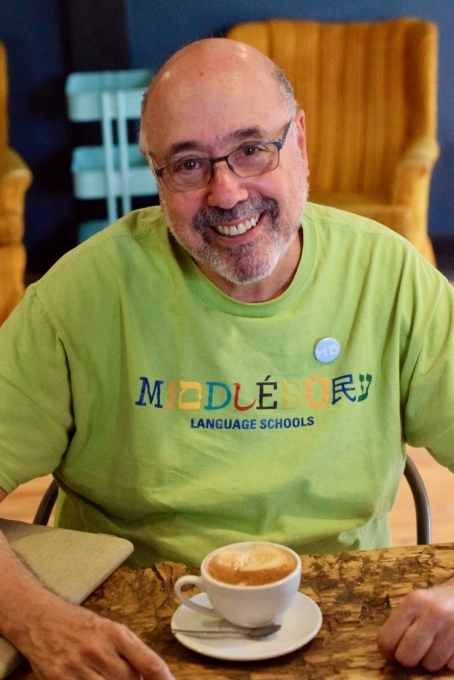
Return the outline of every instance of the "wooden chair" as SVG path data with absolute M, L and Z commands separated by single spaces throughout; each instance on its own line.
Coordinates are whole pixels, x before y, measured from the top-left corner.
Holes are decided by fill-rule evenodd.
M 427 222 L 430 178 L 433 165 L 440 153 L 436 138 L 437 56 L 437 29 L 434 23 L 410 18 L 402 18 L 379 22 L 319 23 L 310 21 L 278 19 L 241 24 L 229 30 L 226 37 L 247 43 L 262 51 L 284 70 L 293 87 L 297 101 L 306 112 L 311 201 L 340 208 L 377 220 L 407 238 L 431 263 L 435 263 Z
M 416 511 L 417 533 L 417 544 L 431 544 L 431 521 L 429 501 L 423 481 L 413 461 L 407 455 L 404 474 L 410 487 L 413 497 Z M 52 480 L 40 503 L 34 518 L 33 524 L 47 525 L 50 516 L 58 495 L 58 486 L 55 480 Z
M 24 230 L 24 202 L 25 194 L 32 180 L 32 175 L 29 169 L 22 159 L 8 144 L 8 89 L 7 62 L 5 46 L 0 41 L 0 326 L 22 297 L 24 293 L 24 279 L 26 260 L 26 252 L 22 242 Z

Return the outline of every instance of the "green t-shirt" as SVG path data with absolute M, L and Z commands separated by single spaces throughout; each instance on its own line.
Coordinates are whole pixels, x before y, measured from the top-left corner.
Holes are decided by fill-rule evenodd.
M 58 522 L 61 526 L 128 537 L 135 543 L 132 564 L 142 565 L 165 559 L 197 564 L 213 547 L 232 542 L 257 538 L 285 543 L 303 554 L 390 545 L 387 514 L 393 503 L 404 465 L 404 442 L 427 447 L 442 464 L 454 468 L 453 370 L 454 294 L 447 281 L 401 238 L 371 221 L 339 211 L 308 204 L 303 220 L 304 252 L 291 286 L 277 299 L 256 305 L 234 301 L 212 285 L 170 235 L 159 207 L 135 211 L 64 256 L 39 282 L 28 289 L 26 297 L 0 330 L 0 486 L 9 492 L 28 479 L 53 471 L 64 492 L 59 498 Z M 326 337 L 338 341 L 341 353 L 329 363 L 318 360 L 330 354 L 333 342 L 319 344 Z

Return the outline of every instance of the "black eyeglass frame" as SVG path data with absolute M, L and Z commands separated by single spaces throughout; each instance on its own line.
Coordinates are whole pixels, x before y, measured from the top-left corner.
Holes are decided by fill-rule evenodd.
M 225 161 L 232 172 L 237 176 L 246 178 L 247 177 L 258 176 L 274 170 L 279 166 L 280 158 L 280 151 L 283 147 L 289 130 L 293 120 L 292 118 L 288 123 L 281 138 L 278 140 L 273 141 L 252 143 L 243 147 L 239 147 L 228 154 L 214 159 L 206 158 L 186 159 L 190 161 L 193 160 L 209 162 L 211 167 L 211 171 L 206 183 L 196 187 L 187 189 L 175 190 L 168 186 L 163 175 L 164 171 L 168 168 L 172 167 L 176 164 L 174 163 L 155 169 L 155 173 L 158 178 L 162 180 L 169 190 L 174 193 L 182 193 L 207 186 L 210 182 L 214 174 L 214 164 Z M 257 145 L 273 144 L 278 150 L 277 163 L 272 169 L 261 172 L 251 175 L 239 175 L 235 170 L 229 161 L 229 157 L 244 148 Z

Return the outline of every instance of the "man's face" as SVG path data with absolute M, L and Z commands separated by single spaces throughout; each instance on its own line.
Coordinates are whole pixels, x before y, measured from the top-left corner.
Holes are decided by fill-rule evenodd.
M 283 148 L 280 152 L 280 164 L 275 170 L 255 177 L 242 178 L 233 173 L 224 161 L 214 165 L 214 175 L 206 187 L 181 193 L 173 193 L 160 181 L 161 203 L 170 228 L 176 239 L 191 255 L 208 277 L 216 283 L 220 278 L 235 284 L 248 284 L 274 276 L 277 268 L 285 266 L 286 255 L 299 229 L 307 192 L 307 170 L 304 133 L 304 119 L 301 111 L 293 120 Z M 203 158 L 217 158 L 228 154 L 241 146 L 280 139 L 289 120 L 289 115 L 276 82 L 267 72 L 252 80 L 242 73 L 236 79 L 233 74 L 215 78 L 207 70 L 198 78 L 187 78 L 172 88 L 165 88 L 161 97 L 153 97 L 156 105 L 152 114 L 149 139 L 151 155 L 156 168 L 184 159 Z

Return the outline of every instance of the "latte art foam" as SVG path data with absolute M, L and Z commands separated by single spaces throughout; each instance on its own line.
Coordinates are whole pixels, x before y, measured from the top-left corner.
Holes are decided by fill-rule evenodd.
M 251 544 L 245 547 L 237 548 L 229 547 L 218 552 L 210 558 L 206 564 L 206 570 L 213 579 L 230 584 L 252 586 L 268 584 L 281 580 L 293 572 L 296 566 L 296 560 L 292 554 L 278 546 L 258 544 L 258 545 Z

